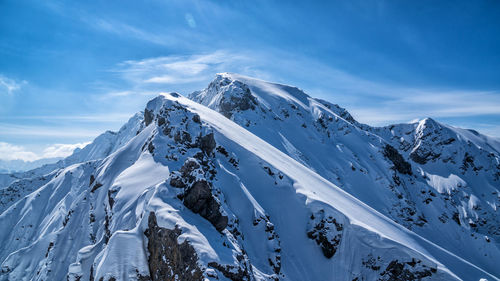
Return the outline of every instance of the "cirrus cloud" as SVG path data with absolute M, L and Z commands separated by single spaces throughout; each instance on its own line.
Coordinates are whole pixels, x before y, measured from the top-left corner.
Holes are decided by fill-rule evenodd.
M 6 93 L 10 95 L 14 93 L 16 91 L 20 90 L 22 85 L 28 83 L 25 81 L 17 81 L 0 74 L 0 93 Z

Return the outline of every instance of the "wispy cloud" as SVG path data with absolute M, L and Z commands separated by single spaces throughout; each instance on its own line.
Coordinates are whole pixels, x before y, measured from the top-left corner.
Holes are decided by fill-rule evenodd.
M 263 52 L 236 52 L 225 50 L 206 54 L 186 56 L 167 56 L 122 62 L 116 71 L 121 73 L 125 79 L 134 83 L 143 85 L 154 84 L 164 85 L 185 84 L 210 81 L 216 72 L 230 71 L 291 84 L 302 87 L 313 96 L 318 96 L 340 104 L 350 110 L 360 121 L 375 125 L 387 124 L 391 122 L 404 122 L 418 118 L 429 117 L 461 117 L 485 115 L 500 115 L 500 91 L 463 90 L 459 89 L 437 89 L 430 87 L 408 87 L 389 82 L 372 81 L 320 62 L 306 57 L 295 56 L 274 50 Z
M 28 83 L 25 81 L 17 81 L 0 74 L 0 94 L 5 93 L 10 95 L 12 94 L 16 91 L 20 90 L 22 85 Z
M 497 116 L 500 120 L 500 92 L 490 91 L 477 91 L 471 90 L 467 91 L 447 90 L 421 89 L 410 89 L 387 85 L 379 85 L 379 87 L 385 87 L 385 99 L 381 100 L 374 99 L 372 102 L 367 102 L 360 104 L 353 104 L 349 109 L 359 121 L 374 125 L 385 125 L 391 122 L 406 122 L 418 118 L 432 117 L 435 118 L 471 118 L 481 116 Z
M 150 42 L 155 44 L 167 46 L 171 46 L 178 43 L 177 39 L 165 33 L 156 33 L 122 22 L 118 21 L 92 17 L 84 16 L 86 17 L 82 17 L 88 24 L 96 29 L 107 32 L 115 34 L 121 36 L 128 37 L 141 40 Z
M 185 15 L 185 19 L 189 27 L 194 28 L 196 28 L 196 22 L 192 14 L 190 13 L 186 13 Z
M 151 58 L 140 60 L 131 60 L 121 63 L 115 71 L 122 73 L 124 78 L 137 84 L 184 84 L 209 80 L 217 72 L 227 71 L 229 69 L 234 69 L 238 64 L 242 70 L 244 65 L 249 65 L 250 58 L 244 55 L 225 51 L 217 51 L 211 53 L 186 56 L 166 56 Z
M 62 121 L 72 123 L 76 122 L 87 123 L 101 123 L 122 122 L 132 116 L 130 114 L 120 113 L 110 113 L 108 114 L 80 115 L 30 115 L 10 116 L 8 120 L 23 120 L 46 121 Z M 0 126 L 2 126 L 1 122 Z
M 26 148 L 25 147 L 4 142 L 0 142 L 0 160 L 14 160 L 33 161 L 46 158 L 50 158 L 65 157 L 71 155 L 76 148 L 81 148 L 85 147 L 89 143 L 63 144 L 55 144 L 45 147 L 43 151 L 39 153 L 37 153 Z
M 85 129 L 70 127 L 48 127 L 32 125 L 20 125 L 12 124 L 0 123 L 0 130 L 2 133 L 2 137 L 41 137 L 64 138 L 76 138 L 87 139 L 95 137 L 104 131 L 99 130 Z

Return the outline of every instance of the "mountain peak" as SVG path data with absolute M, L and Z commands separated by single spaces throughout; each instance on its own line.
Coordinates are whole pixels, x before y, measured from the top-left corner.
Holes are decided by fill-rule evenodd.
M 255 107 L 258 104 L 262 105 L 263 109 L 269 109 L 277 107 L 281 104 L 286 103 L 294 104 L 295 106 L 308 107 L 310 97 L 301 90 L 296 87 L 270 82 L 234 73 L 218 73 L 215 78 L 206 89 L 190 94 L 191 99 L 214 109 L 219 108 L 227 113 L 224 115 L 230 115 L 229 112 L 233 110 L 242 111 Z
M 0 250 L 0 280 L 117 280 L 121 278 L 140 280 L 175 279 L 186 280 L 329 280 L 461 280 L 498 279 L 500 229 L 498 185 L 500 170 L 498 153 L 486 149 L 487 142 L 469 131 L 463 132 L 428 118 L 415 123 L 376 128 L 358 124 L 345 109 L 325 101 L 310 97 L 298 88 L 264 81 L 232 73 L 219 73 L 206 89 L 191 94 L 191 100 L 176 93 L 162 93 L 148 102 L 144 110 L 133 117 L 116 133 L 105 133 L 42 176 L 38 172 L 22 177 L 0 192 L 0 237 L 0 241 L 9 241 Z M 474 138 L 483 148 L 475 147 L 468 140 Z
M 339 106 L 319 99 L 313 98 L 308 95 L 302 90 L 293 86 L 266 81 L 238 74 L 225 72 L 223 73 L 218 73 L 213 81 L 203 90 L 194 92 L 188 96 L 190 99 L 217 111 L 221 113 L 228 118 L 235 120 L 235 115 L 241 116 L 240 121 L 251 123 L 250 119 L 257 118 L 246 115 L 258 115 L 261 120 L 264 115 L 275 120 L 281 120 L 289 116 L 290 110 L 295 111 L 299 116 L 310 115 L 314 119 L 318 119 L 325 114 L 339 117 L 350 123 L 357 123 L 347 111 Z

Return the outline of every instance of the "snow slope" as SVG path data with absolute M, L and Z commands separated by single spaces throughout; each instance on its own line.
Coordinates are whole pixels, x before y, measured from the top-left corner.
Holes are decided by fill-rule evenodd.
M 487 270 L 494 271 L 500 258 L 498 246 L 500 230 L 499 211 L 500 164 L 497 139 L 484 136 L 472 131 L 445 126 L 431 119 L 426 119 L 416 123 L 393 125 L 383 128 L 373 128 L 355 121 L 346 110 L 336 105 L 310 97 L 297 88 L 263 81 L 235 74 L 221 73 L 206 89 L 190 94 L 191 99 L 218 111 L 317 173 L 394 221 L 467 260 L 482 264 Z M 424 162 L 425 156 L 430 160 Z
M 446 175 L 435 172 L 454 168 L 431 160 L 423 165 L 415 162 L 410 154 L 427 144 L 417 129 L 407 124 L 395 128 L 372 128 L 358 123 L 343 109 L 327 102 L 311 98 L 297 88 L 266 82 L 232 74 L 220 74 L 205 90 L 193 93 L 190 100 L 175 93 L 161 95 L 148 103 L 142 116 L 135 115 L 117 135 L 102 135 L 80 154 L 65 160 L 67 164 L 41 179 L 23 179 L 11 185 L 12 199 L 0 215 L 0 240 L 10 242 L 0 244 L 1 280 L 334 280 L 499 280 L 500 271 L 495 265 L 499 256 L 497 236 L 488 229 L 464 224 L 472 211 L 487 210 L 487 221 L 498 219 L 498 214 L 483 207 L 484 202 L 495 204 L 482 197 L 474 172 L 485 173 L 495 168 L 475 168 L 484 155 L 457 141 L 452 143 L 475 155 L 463 174 Z M 475 146 L 483 145 L 497 157 L 495 140 L 471 133 L 467 138 Z M 440 212 L 452 212 L 460 206 L 459 225 L 452 217 L 444 223 L 439 220 Z M 406 150 L 400 149 L 401 131 L 404 137 L 418 139 Z M 491 174 L 490 188 L 499 189 Z M 446 200 L 457 189 L 460 194 Z M 467 206 L 462 202 L 467 194 Z
M 55 171 L 74 164 L 93 160 L 102 159 L 106 157 L 117 150 L 129 141 L 143 126 L 141 122 L 143 117 L 140 112 L 131 117 L 126 124 L 122 126 L 118 132 L 107 131 L 100 135 L 89 144 L 81 149 L 77 148 L 71 155 L 55 163 L 47 164 L 29 171 L 6 174 L 0 174 L 0 213 L 17 200 L 32 192 L 57 174 Z

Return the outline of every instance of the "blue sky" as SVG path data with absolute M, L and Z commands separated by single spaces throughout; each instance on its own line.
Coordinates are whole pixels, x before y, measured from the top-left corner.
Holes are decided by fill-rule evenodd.
M 217 72 L 234 72 L 297 86 L 313 96 L 323 98 L 347 108 L 359 121 L 374 125 L 383 125 L 428 117 L 457 126 L 472 128 L 489 135 L 500 136 L 500 7 L 499 1 L 376 1 L 372 0 L 332 1 L 93 1 L 44 1 L 0 0 L 0 159 L 30 159 L 65 155 L 74 147 L 83 145 L 107 129 L 115 130 L 159 92 L 175 91 L 185 94 L 205 87 Z

